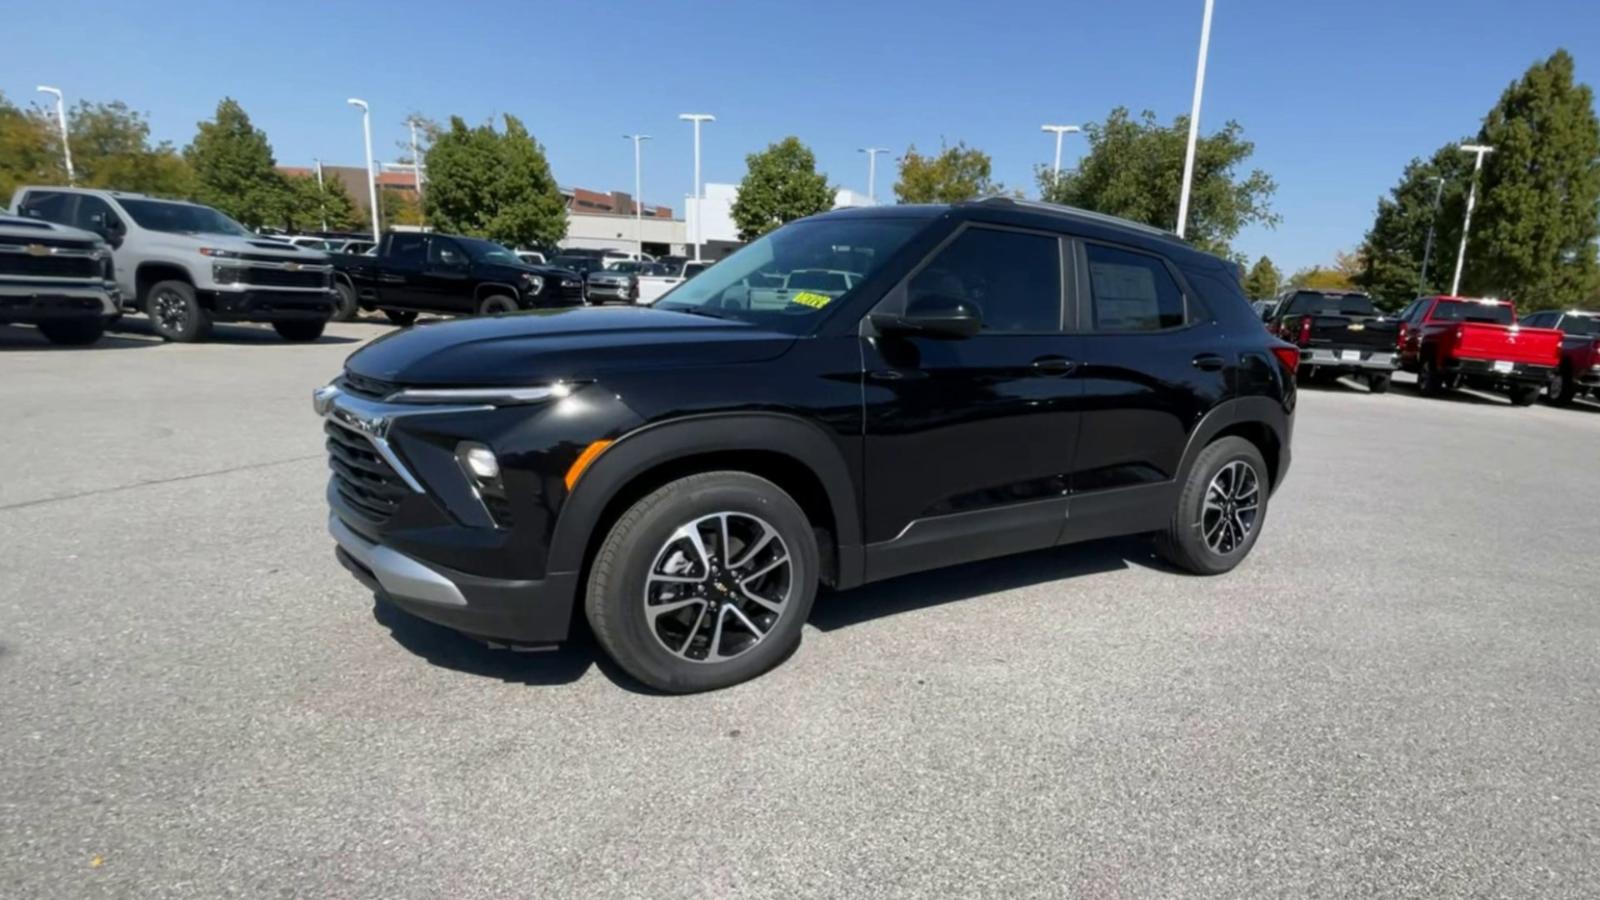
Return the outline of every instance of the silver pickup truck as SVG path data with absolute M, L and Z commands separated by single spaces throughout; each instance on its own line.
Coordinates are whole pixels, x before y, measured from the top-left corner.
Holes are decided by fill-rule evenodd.
M 120 302 L 113 277 L 110 248 L 95 234 L 46 222 L 0 215 L 0 324 L 33 323 L 50 342 L 65 345 L 89 345 L 101 338 L 107 324 L 120 314 Z
M 117 282 L 125 307 L 148 314 L 155 332 L 165 340 L 185 342 L 205 340 L 215 322 L 268 322 L 286 340 L 307 341 L 320 337 L 338 301 L 331 280 L 331 265 L 325 253 L 259 237 L 215 209 L 198 204 L 159 199 L 131 193 L 67 187 L 21 187 L 14 193 L 13 212 L 22 217 L 67 225 L 97 234 L 111 247 Z

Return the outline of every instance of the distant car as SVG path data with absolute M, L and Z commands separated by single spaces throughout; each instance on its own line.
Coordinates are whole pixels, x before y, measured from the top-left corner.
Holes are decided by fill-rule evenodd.
M 97 234 L 40 220 L 0 215 L 0 324 L 20 323 L 33 324 L 52 344 L 87 345 L 99 340 L 108 324 L 120 314 L 120 302 L 111 264 L 112 250 Z
M 590 303 L 603 303 L 609 300 L 614 300 L 631 303 L 637 298 L 639 288 L 638 275 L 625 267 L 630 265 L 636 267 L 637 263 L 625 263 L 620 267 L 616 265 L 608 268 L 590 271 L 586 277 L 587 297 Z
M 1536 312 L 1521 318 L 1518 323 L 1524 327 L 1559 329 L 1563 334 L 1558 368 L 1546 387 L 1546 398 L 1557 405 L 1566 405 L 1579 394 L 1592 392 L 1600 396 L 1600 311 L 1567 310 Z
M 1267 322 L 1278 301 L 1275 298 L 1252 301 L 1251 306 L 1253 310 L 1263 322 Z
M 650 305 L 681 284 L 703 272 L 711 265 L 711 261 L 701 261 L 683 260 L 675 266 L 657 264 L 660 272 L 641 276 L 639 280 L 639 292 L 636 302 L 640 305 Z
M 518 257 L 525 263 L 531 265 L 547 265 L 547 260 L 544 254 L 536 251 L 520 250 L 516 252 Z

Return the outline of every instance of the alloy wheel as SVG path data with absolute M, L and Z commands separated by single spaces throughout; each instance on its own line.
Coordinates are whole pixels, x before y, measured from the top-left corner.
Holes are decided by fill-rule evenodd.
M 661 646 L 674 656 L 693 662 L 721 663 L 746 653 L 772 633 L 788 606 L 795 589 L 793 561 L 788 546 L 774 527 L 757 516 L 740 512 L 718 512 L 695 519 L 673 531 L 655 556 L 646 579 L 643 601 L 647 626 Z
M 155 314 L 158 326 L 165 331 L 180 333 L 188 326 L 189 312 L 187 301 L 175 291 L 163 290 L 155 296 Z
M 1235 460 L 1223 466 L 1213 478 L 1207 488 L 1201 514 L 1202 533 L 1208 547 L 1215 553 L 1228 554 L 1239 548 L 1255 527 L 1260 507 L 1260 479 L 1254 467 L 1242 460 Z

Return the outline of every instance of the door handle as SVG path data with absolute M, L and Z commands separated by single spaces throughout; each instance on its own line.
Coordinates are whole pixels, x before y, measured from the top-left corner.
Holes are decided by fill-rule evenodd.
M 1203 371 L 1218 371 L 1225 367 L 1225 360 L 1221 355 L 1210 353 L 1204 353 L 1196 356 L 1192 361 L 1193 366 Z
M 1032 361 L 1030 367 L 1035 374 L 1047 376 L 1058 376 L 1068 374 L 1077 368 L 1077 362 L 1061 357 L 1040 357 Z

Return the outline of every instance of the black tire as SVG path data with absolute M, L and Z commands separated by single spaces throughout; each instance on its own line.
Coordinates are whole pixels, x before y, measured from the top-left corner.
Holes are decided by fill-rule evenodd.
M 515 298 L 504 294 L 492 294 L 481 299 L 477 306 L 476 313 L 481 316 L 503 314 L 520 311 L 520 308 Z
M 802 509 L 788 494 L 768 480 L 744 472 L 718 471 L 693 475 L 671 482 L 638 501 L 617 520 L 599 549 L 589 574 L 585 602 L 586 614 L 599 643 L 616 663 L 645 685 L 665 692 L 686 693 L 722 688 L 756 677 L 786 658 L 797 645 L 817 590 L 819 559 L 814 532 Z M 704 544 L 710 559 L 706 579 L 676 593 L 676 586 L 648 580 L 658 563 L 671 564 L 673 547 L 693 550 L 674 536 L 681 527 L 727 512 L 736 522 L 757 519 L 776 534 L 768 543 L 727 541 L 738 550 L 724 554 L 716 526 Z M 741 606 L 740 612 L 758 623 L 766 613 L 748 600 L 717 600 L 739 596 L 718 586 L 748 584 L 761 591 L 764 582 L 736 580 L 757 566 L 768 566 L 781 549 L 789 561 L 787 572 L 777 568 L 787 597 L 759 641 L 747 640 L 756 633 L 741 626 L 710 634 L 714 624 L 703 616 L 722 607 Z M 682 614 L 647 615 L 646 599 L 656 589 L 687 601 Z M 721 637 L 719 648 L 737 650 L 726 661 L 697 660 L 714 637 Z M 685 573 L 697 578 L 706 564 L 686 560 Z M 667 638 L 682 638 L 682 656 L 668 647 Z M 725 621 L 734 618 L 723 610 L 717 614 Z M 721 563 L 741 563 L 741 568 L 725 567 Z
M 1377 394 L 1382 394 L 1388 392 L 1391 384 L 1391 374 L 1386 372 L 1379 374 L 1371 374 L 1367 376 L 1367 383 L 1370 393 Z
M 54 344 L 66 346 L 87 346 L 95 343 L 103 336 L 106 326 L 105 320 L 98 318 L 90 319 L 73 319 L 42 322 L 38 324 L 38 328 L 45 338 Z
M 285 340 L 296 342 L 306 342 L 313 341 L 321 337 L 324 332 L 326 325 L 326 320 L 286 320 L 272 323 L 275 331 Z
M 1194 574 L 1213 575 L 1230 571 L 1246 557 L 1259 536 L 1267 514 L 1271 476 L 1260 451 L 1252 442 L 1239 437 L 1228 436 L 1215 441 L 1200 452 L 1185 482 L 1168 528 L 1157 534 L 1156 546 L 1159 554 L 1171 564 Z M 1232 508 L 1239 513 L 1236 523 L 1244 521 L 1248 499 L 1254 499 L 1253 517 L 1241 536 L 1231 541 L 1223 540 L 1224 520 L 1206 508 L 1207 495 L 1222 472 L 1237 464 L 1248 467 L 1253 477 L 1254 493 L 1237 498 Z
M 401 327 L 409 327 L 415 322 L 418 316 L 418 312 L 407 310 L 384 309 L 383 311 L 386 317 L 394 324 Z
M 1563 369 L 1554 375 L 1546 388 L 1546 396 L 1549 402 L 1556 405 L 1564 406 L 1570 404 L 1577 394 L 1577 386 L 1570 377 L 1570 373 Z
M 1516 384 L 1509 387 L 1508 392 L 1511 404 L 1515 406 L 1529 406 L 1535 403 L 1543 389 L 1541 385 L 1534 385 Z
M 153 284 L 146 295 L 145 310 L 155 333 L 164 340 L 183 343 L 203 341 L 210 336 L 212 329 L 211 313 L 199 304 L 194 288 L 185 281 L 169 280 Z
M 1421 361 L 1418 377 L 1418 384 L 1419 392 L 1425 396 L 1441 396 L 1445 390 L 1444 379 L 1432 359 L 1425 358 Z
M 335 280 L 334 285 L 338 298 L 332 317 L 332 321 L 345 322 L 353 321 L 359 316 L 360 310 L 356 295 L 352 287 L 342 280 Z

